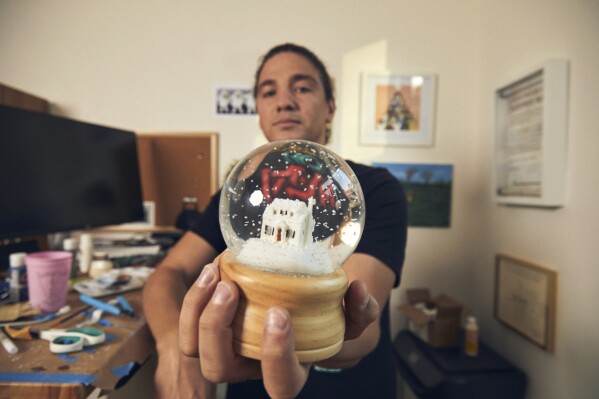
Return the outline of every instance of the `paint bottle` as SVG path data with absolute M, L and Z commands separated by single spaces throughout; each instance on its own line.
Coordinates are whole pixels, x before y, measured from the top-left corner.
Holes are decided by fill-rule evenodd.
M 25 260 L 26 255 L 25 251 L 16 253 L 10 254 L 9 259 L 10 287 L 10 302 L 22 302 L 28 300 L 28 295 L 27 280 Z
M 86 274 L 89 272 L 93 258 L 93 246 L 92 235 L 85 233 L 80 236 L 80 240 L 78 258 L 79 256 L 79 269 L 82 273 Z
M 63 240 L 63 249 L 71 253 L 72 255 L 72 261 L 70 277 L 72 279 L 76 278 L 79 271 L 78 243 L 77 239 L 73 238 L 67 238 Z
M 476 318 L 472 316 L 468 316 L 465 328 L 465 332 L 464 351 L 466 355 L 474 357 L 478 355 L 479 347 L 479 338 L 478 340 L 479 330 Z
M 186 231 L 194 228 L 201 222 L 201 218 L 202 214 L 198 209 L 198 199 L 195 197 L 182 197 L 182 209 L 177 218 L 174 226 L 183 231 Z

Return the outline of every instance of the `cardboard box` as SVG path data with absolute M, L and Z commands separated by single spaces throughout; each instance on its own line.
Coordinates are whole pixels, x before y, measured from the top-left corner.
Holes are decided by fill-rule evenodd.
M 429 289 L 425 288 L 420 288 L 416 289 L 409 289 L 406 291 L 408 303 L 399 306 L 398 310 L 406 316 L 408 320 L 408 327 L 413 333 L 431 346 L 437 348 L 458 346 L 458 340 L 462 322 L 462 317 L 466 310 L 459 302 L 444 294 L 439 295 L 436 299 L 432 299 Z

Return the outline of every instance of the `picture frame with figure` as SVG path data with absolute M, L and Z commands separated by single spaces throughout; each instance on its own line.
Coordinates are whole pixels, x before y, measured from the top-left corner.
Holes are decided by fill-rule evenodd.
M 215 88 L 215 101 L 214 107 L 216 116 L 245 116 L 256 115 L 256 108 L 253 93 L 253 89 L 249 87 L 220 86 L 220 87 Z
M 379 73 L 363 72 L 361 78 L 360 143 L 366 145 L 429 146 L 433 146 L 434 139 L 436 83 L 436 75 L 428 74 L 406 75 L 386 73 Z

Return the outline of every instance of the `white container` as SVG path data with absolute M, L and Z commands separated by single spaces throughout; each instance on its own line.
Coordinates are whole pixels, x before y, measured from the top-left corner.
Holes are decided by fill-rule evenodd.
M 89 277 L 96 278 L 109 271 L 113 269 L 113 265 L 111 261 L 107 259 L 100 259 L 96 260 L 93 260 L 89 271 Z
M 93 257 L 89 271 L 89 277 L 96 278 L 109 271 L 113 269 L 113 264 L 110 260 L 108 254 L 104 252 L 94 252 Z
M 10 253 L 9 260 L 10 286 L 10 303 L 19 302 L 28 300 L 27 279 L 25 260 L 26 258 L 26 252 Z
M 80 235 L 80 240 L 78 257 L 79 263 L 79 269 L 82 273 L 86 274 L 89 272 L 93 258 L 93 243 L 92 236 L 88 233 Z

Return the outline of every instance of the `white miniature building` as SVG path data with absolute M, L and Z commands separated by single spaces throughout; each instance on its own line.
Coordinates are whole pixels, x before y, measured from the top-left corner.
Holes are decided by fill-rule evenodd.
M 288 243 L 298 247 L 305 247 L 312 243 L 312 236 L 315 224 L 312 214 L 312 210 L 315 203 L 315 199 L 309 198 L 307 206 L 303 201 L 277 198 L 272 203 L 267 205 L 263 215 L 260 239 L 276 243 Z

